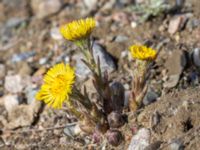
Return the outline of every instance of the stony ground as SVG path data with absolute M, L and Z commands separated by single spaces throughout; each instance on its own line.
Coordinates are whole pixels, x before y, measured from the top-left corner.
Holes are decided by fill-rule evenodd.
M 150 9 L 138 9 L 143 12 L 138 12 L 135 8 L 136 4 L 145 5 L 145 0 L 135 0 L 135 2 L 128 0 L 101 0 L 97 2 L 96 0 L 42 0 L 33 0 L 29 1 L 23 0 L 0 0 L 0 44 L 0 131 L 0 149 L 38 150 L 49 149 L 122 149 L 133 148 L 135 143 L 140 146 L 145 145 L 147 150 L 163 149 L 178 150 L 182 149 L 191 150 L 197 150 L 200 145 L 198 141 L 200 140 L 200 99 L 199 94 L 200 41 L 200 0 L 185 0 L 169 1 L 169 8 L 164 8 L 165 12 L 160 10 L 156 13 L 152 14 Z M 47 69 L 51 66 L 62 61 L 76 65 L 79 84 L 84 84 L 91 89 L 89 92 L 95 94 L 92 87 L 90 76 L 90 72 L 79 63 L 81 57 L 75 46 L 72 43 L 64 41 L 58 31 L 58 27 L 62 24 L 85 16 L 94 16 L 98 23 L 97 27 L 92 35 L 96 41 L 97 45 L 96 50 L 101 49 L 103 53 L 108 53 L 111 57 L 102 59 L 111 59 L 109 62 L 105 61 L 106 68 L 112 72 L 109 74 L 111 82 L 118 81 L 122 83 L 125 89 L 125 105 L 131 88 L 131 72 L 134 68 L 134 63 L 129 54 L 127 48 L 132 44 L 139 43 L 154 47 L 159 53 L 158 57 L 152 65 L 148 91 L 143 101 L 144 106 L 136 112 L 128 112 L 126 108 L 124 112 L 128 117 L 129 121 L 120 129 L 123 134 L 123 142 L 117 147 L 112 147 L 105 142 L 97 143 L 91 142 L 91 136 L 86 136 L 73 137 L 67 136 L 63 129 L 71 123 L 77 122 L 76 118 L 69 114 L 66 106 L 61 110 L 54 110 L 46 107 L 39 102 L 34 101 L 34 96 L 42 82 L 42 78 Z M 148 15 L 148 18 L 142 20 L 144 14 Z M 157 8 L 152 11 L 156 12 Z M 104 47 L 97 47 L 101 45 Z

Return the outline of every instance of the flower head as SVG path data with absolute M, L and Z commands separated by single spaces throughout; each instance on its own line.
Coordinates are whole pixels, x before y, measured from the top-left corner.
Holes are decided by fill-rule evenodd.
M 72 87 L 75 79 L 75 75 L 74 71 L 68 64 L 60 63 L 51 68 L 44 77 L 44 83 L 41 88 L 40 90 L 36 95 L 36 99 L 39 100 L 43 100 L 47 105 L 57 109 L 61 108 L 64 101 L 68 101 L 69 100 L 69 96 L 72 92 Z
M 133 58 L 143 60 L 154 60 L 156 58 L 157 52 L 151 48 L 149 48 L 145 46 L 135 45 L 131 45 L 129 49 Z
M 77 20 L 67 24 L 60 27 L 60 32 L 63 36 L 66 39 L 70 41 L 77 41 L 87 38 L 89 35 L 90 37 L 91 32 L 92 32 L 96 25 L 95 20 L 92 18 L 85 18 L 87 19 L 83 19 Z

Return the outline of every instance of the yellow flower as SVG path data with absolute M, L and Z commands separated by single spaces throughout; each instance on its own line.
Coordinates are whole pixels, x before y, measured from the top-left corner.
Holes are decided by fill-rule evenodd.
M 96 25 L 95 20 L 92 18 L 85 18 L 87 19 L 83 19 L 77 20 L 67 24 L 60 27 L 60 32 L 64 38 L 70 41 L 76 41 L 84 39 L 88 37 L 89 35 L 90 37 L 91 32 L 92 32 Z
M 146 47 L 147 46 L 133 45 L 129 47 L 129 49 L 133 58 L 143 60 L 155 60 L 157 53 L 154 49 Z
M 72 87 L 75 80 L 75 75 L 74 71 L 68 64 L 60 63 L 51 68 L 44 77 L 44 83 L 41 87 L 40 91 L 36 94 L 36 99 L 44 101 L 47 105 L 57 109 L 62 108 L 63 101 L 64 102 L 69 100 L 69 96 L 72 92 Z

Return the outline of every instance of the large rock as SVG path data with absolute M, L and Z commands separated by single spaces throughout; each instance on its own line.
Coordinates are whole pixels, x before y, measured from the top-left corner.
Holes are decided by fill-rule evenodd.
M 165 87 L 170 88 L 175 87 L 178 83 L 180 76 L 186 65 L 187 61 L 186 57 L 184 52 L 180 50 L 176 50 L 172 52 L 172 53 L 167 60 L 165 64 L 165 66 L 168 72 L 167 71 L 168 79 L 163 85 Z
M 96 63 L 98 59 L 99 56 L 100 64 L 100 65 L 102 73 L 106 71 L 109 73 L 113 72 L 117 68 L 115 63 L 113 59 L 112 58 L 103 47 L 96 43 L 94 43 L 93 46 L 93 52 Z
M 97 64 L 98 56 L 100 61 L 100 67 L 103 74 L 106 70 L 109 74 L 110 73 L 116 70 L 116 65 L 113 59 L 112 58 L 103 47 L 96 43 L 94 43 L 93 46 L 93 52 L 95 61 Z M 77 75 L 79 79 L 83 80 L 91 73 L 88 67 L 83 63 L 81 59 L 84 59 L 84 56 L 81 54 L 75 54 L 72 59 L 76 61 L 76 75 Z

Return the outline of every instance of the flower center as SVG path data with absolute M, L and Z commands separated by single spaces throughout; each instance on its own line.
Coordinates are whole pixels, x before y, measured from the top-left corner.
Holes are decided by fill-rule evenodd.
M 54 82 L 53 82 L 50 90 L 53 95 L 57 95 L 63 92 L 64 90 L 65 92 L 66 86 L 66 82 L 67 82 L 65 77 L 63 76 L 65 75 L 59 75 L 55 78 Z

